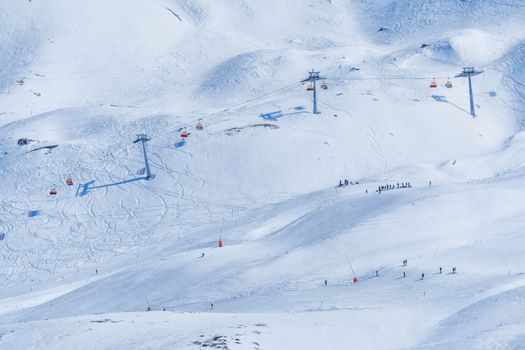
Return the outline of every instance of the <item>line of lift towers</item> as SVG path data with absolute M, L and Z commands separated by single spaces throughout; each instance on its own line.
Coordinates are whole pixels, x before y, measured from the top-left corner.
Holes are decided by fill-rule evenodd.
M 323 82 L 318 85 L 322 88 L 321 89 L 325 90 L 329 87 L 325 81 L 326 77 L 321 76 L 320 72 L 312 69 L 309 73 L 309 77 L 301 81 L 301 83 L 309 83 L 307 90 L 308 91 L 313 93 L 313 114 L 320 114 L 317 107 L 317 82 L 321 80 Z M 470 103 L 470 114 L 475 117 L 475 108 L 472 85 L 472 77 L 484 72 L 480 70 L 477 70 L 473 67 L 464 67 L 462 72 L 454 77 L 459 78 L 468 78 Z M 146 134 L 138 134 L 134 143 L 141 143 L 144 159 L 144 165 L 145 179 L 148 180 L 152 179 L 150 168 L 147 155 L 146 144 L 150 139 Z M 453 86 L 449 79 L 445 85 L 449 89 Z M 430 85 L 431 88 L 436 88 L 437 84 L 434 80 Z
M 317 82 L 320 80 L 324 81 L 320 85 L 321 88 L 326 90 L 328 86 L 324 80 L 326 80 L 326 77 L 322 77 L 319 71 L 314 71 L 313 69 L 309 72 L 309 77 L 301 81 L 301 83 L 309 83 L 306 90 L 313 93 L 313 114 L 320 114 L 317 107 Z M 463 71 L 459 74 L 454 77 L 459 78 L 468 78 L 469 88 L 470 110 L 470 114 L 474 117 L 476 116 L 475 112 L 475 108 L 472 85 L 472 77 L 484 72 L 480 70 L 477 70 L 473 67 L 463 67 Z M 436 88 L 438 86 L 434 78 L 430 85 L 430 88 Z M 449 78 L 445 84 L 446 88 L 452 88 L 452 84 Z

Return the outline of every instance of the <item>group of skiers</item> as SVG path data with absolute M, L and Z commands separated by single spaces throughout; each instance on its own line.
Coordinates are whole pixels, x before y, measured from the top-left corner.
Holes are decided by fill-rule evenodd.
M 408 183 L 397 183 L 397 185 L 392 184 L 391 186 L 390 184 L 379 186 L 376 192 L 380 193 L 384 191 L 389 190 L 404 188 L 410 188 L 412 187 L 409 181 Z
M 452 270 L 452 274 L 456 274 L 457 271 L 455 266 L 454 268 L 453 266 Z M 439 273 L 437 274 L 442 274 L 442 267 L 439 267 Z M 421 275 L 421 280 L 423 280 L 425 276 L 425 275 L 423 272 Z M 406 277 L 406 273 L 404 271 L 403 273 L 403 277 Z
M 402 261 L 402 266 L 405 267 L 408 265 L 408 260 L 406 259 Z M 456 274 L 457 270 L 456 267 L 453 267 L 452 270 L 452 274 Z M 442 274 L 443 272 L 443 268 L 441 267 L 439 267 L 439 271 L 438 274 Z M 422 272 L 420 280 L 424 280 L 425 274 L 423 273 Z M 406 273 L 407 272 L 403 271 L 403 277 L 406 277 Z M 377 270 L 376 273 L 377 275 Z
M 402 266 L 404 267 L 408 266 L 408 260 L 406 259 L 402 261 Z M 457 271 L 456 267 L 453 267 L 452 270 L 451 274 L 456 274 L 457 272 Z M 442 274 L 443 272 L 443 268 L 441 267 L 439 267 L 439 272 L 436 274 Z M 425 273 L 421 273 L 421 275 L 420 280 L 424 280 L 425 276 Z M 379 277 L 379 272 L 377 269 L 375 272 L 375 277 Z M 324 286 L 328 286 L 328 282 L 325 278 L 324 282 Z M 406 276 L 406 271 L 403 271 L 403 278 L 407 277 Z
M 410 182 L 401 182 L 403 183 L 392 184 L 388 184 L 379 186 L 375 192 L 380 193 L 387 190 L 399 189 L 404 188 L 411 188 L 412 186 Z M 343 187 L 351 185 L 356 185 L 360 183 L 356 181 L 355 183 L 346 179 L 342 180 L 339 180 L 339 183 L 337 187 Z M 431 186 L 431 182 L 429 182 L 429 186 Z M 366 193 L 368 193 L 368 189 L 366 189 Z
M 347 180 L 349 179 L 343 179 L 345 180 L 340 180 L 338 186 L 336 187 L 342 187 L 350 185 L 359 184 L 357 181 L 355 183 L 351 181 Z

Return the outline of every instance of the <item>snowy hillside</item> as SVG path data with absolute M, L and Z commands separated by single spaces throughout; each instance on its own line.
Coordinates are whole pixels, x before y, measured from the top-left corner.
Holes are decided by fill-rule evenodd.
M 0 6 L 0 211 L 0 349 L 14 349 L 366 349 L 525 349 L 525 213 L 523 208 L 525 165 L 525 8 L 519 0 L 369 1 L 315 0 L 189 0 L 37 1 L 3 0 Z M 476 116 L 470 115 L 468 79 L 456 77 L 466 65 L 484 72 L 472 78 Z M 312 92 L 303 81 L 314 68 L 324 77 L 315 85 L 320 114 L 312 114 Z M 142 148 L 135 140 L 143 132 L 151 139 L 145 144 L 153 178 L 147 180 Z

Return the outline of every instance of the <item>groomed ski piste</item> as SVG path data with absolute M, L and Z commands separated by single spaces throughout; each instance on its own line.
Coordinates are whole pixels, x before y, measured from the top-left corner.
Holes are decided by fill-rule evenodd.
M 525 349 L 525 211 L 523 207 L 525 166 L 525 8 L 521 0 L 364 1 L 320 0 L 188 0 L 38 1 L 2 0 L 0 12 L 0 349 L 426 349 Z M 322 72 L 316 90 L 320 114 L 312 114 L 312 94 L 304 80 L 312 69 Z M 468 79 L 456 77 L 467 66 L 484 72 L 472 78 L 476 116 L 470 115 Z M 147 180 L 141 143 L 134 143 L 138 134 L 147 134 L 146 148 L 152 177 Z

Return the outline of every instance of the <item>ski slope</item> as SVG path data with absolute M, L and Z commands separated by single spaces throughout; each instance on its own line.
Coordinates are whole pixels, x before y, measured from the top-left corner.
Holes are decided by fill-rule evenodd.
M 13 349 L 204 349 L 348 349 L 521 349 L 525 347 L 524 309 L 525 285 L 523 186 L 525 172 L 524 101 L 525 11 L 520 1 L 338 1 L 145 0 L 24 2 L 7 0 L 0 4 L 0 144 L 0 348 Z M 313 67 L 326 76 L 327 90 L 318 89 L 320 115 L 311 114 L 312 96 L 301 82 Z M 477 117 L 469 115 L 467 80 L 453 77 L 472 64 L 485 72 L 473 78 Z M 146 145 L 153 178 L 144 180 L 142 148 L 133 141 L 140 132 L 152 138 Z M 25 146 L 16 144 L 21 137 L 30 140 Z M 345 178 L 353 185 L 336 187 Z M 388 183 L 393 189 L 376 191 Z M 434 78 L 439 87 L 428 88 Z M 449 78 L 454 87 L 443 86 Z

